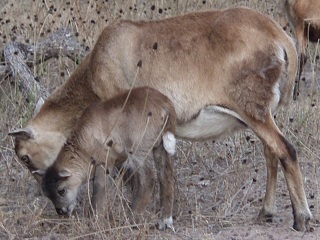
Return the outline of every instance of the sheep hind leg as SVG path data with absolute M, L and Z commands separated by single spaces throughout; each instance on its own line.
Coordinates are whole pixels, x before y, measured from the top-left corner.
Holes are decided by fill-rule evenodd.
M 276 194 L 277 173 L 278 165 L 278 161 L 274 155 L 271 151 L 269 147 L 265 145 L 264 150 L 267 166 L 267 185 L 266 192 L 263 204 L 263 207 L 259 213 L 258 218 L 259 222 L 263 220 L 272 222 L 272 219 L 276 212 L 275 198 Z
M 130 182 L 132 189 L 132 201 L 131 208 L 134 212 L 139 213 L 140 213 L 147 208 L 146 207 L 150 202 L 153 195 L 155 184 L 155 180 L 154 173 L 150 164 L 146 163 L 149 160 L 145 160 L 145 163 L 142 165 L 137 167 L 132 174 L 130 181 Z
M 276 175 L 275 170 L 276 162 L 280 161 L 287 184 L 292 205 L 294 220 L 293 228 L 299 231 L 305 231 L 312 216 L 307 203 L 306 195 L 304 190 L 302 177 L 295 149 L 283 136 L 279 129 L 277 127 L 270 113 L 264 122 L 258 121 L 253 121 L 249 124 L 253 130 L 261 140 L 267 149 L 266 153 L 268 173 L 270 172 L 269 178 L 275 178 L 267 180 L 267 184 L 271 184 L 271 186 L 267 185 L 266 198 L 261 214 L 268 215 L 268 211 L 273 208 L 274 204 Z
M 164 148 L 163 143 L 157 147 L 153 151 L 155 163 L 157 170 L 158 178 L 160 189 L 160 197 L 161 217 L 158 223 L 158 227 L 160 230 L 165 228 L 169 228 L 174 230 L 173 225 L 172 213 L 174 197 L 174 185 L 175 179 L 174 172 L 174 168 L 172 160 L 168 153 Z

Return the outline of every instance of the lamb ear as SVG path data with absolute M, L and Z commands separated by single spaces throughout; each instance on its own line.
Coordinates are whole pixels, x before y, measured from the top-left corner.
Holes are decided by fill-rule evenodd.
M 60 170 L 58 174 L 59 177 L 62 178 L 67 178 L 73 175 L 72 174 L 69 170 Z
M 15 137 L 23 140 L 27 140 L 34 137 L 34 133 L 32 129 L 27 127 L 26 128 L 18 129 L 8 133 L 9 136 Z
M 42 169 L 37 170 L 33 171 L 32 170 L 32 174 L 41 176 L 42 177 L 43 177 L 46 171 Z

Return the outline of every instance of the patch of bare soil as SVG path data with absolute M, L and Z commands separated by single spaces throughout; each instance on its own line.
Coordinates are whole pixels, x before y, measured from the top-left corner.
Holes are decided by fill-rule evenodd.
M 262 156 L 261 143 L 248 131 L 231 139 L 216 143 L 207 142 L 186 147 L 184 142 L 181 146 L 185 147 L 184 153 L 190 153 L 185 164 L 180 161 L 177 167 L 178 179 L 177 203 L 180 214 L 176 222 L 177 233 L 189 230 L 190 236 L 182 236 L 188 239 L 318 239 L 320 232 L 318 218 L 318 201 L 316 196 L 318 181 L 319 164 L 300 157 L 302 171 L 305 177 L 307 197 L 315 218 L 310 222 L 309 230 L 305 233 L 297 232 L 292 228 L 293 222 L 292 211 L 285 180 L 281 171 L 278 173 L 277 204 L 278 211 L 272 222 L 257 222 L 256 217 L 262 205 L 266 183 L 266 171 L 265 162 Z M 181 160 L 184 156 L 179 156 Z

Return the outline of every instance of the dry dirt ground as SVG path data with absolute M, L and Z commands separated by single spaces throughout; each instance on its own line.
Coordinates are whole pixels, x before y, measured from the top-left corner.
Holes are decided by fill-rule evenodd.
M 125 211 L 127 203 L 123 196 L 127 193 L 120 189 L 112 207 L 112 217 L 108 220 L 91 218 L 85 213 L 88 206 L 86 189 L 83 190 L 82 199 L 72 218 L 62 218 L 57 215 L 50 201 L 39 193 L 36 182 L 27 170 L 18 162 L 13 149 L 13 140 L 6 135 L 10 130 L 24 126 L 32 114 L 34 102 L 25 102 L 14 79 L 7 76 L 0 78 L 0 239 L 235 239 L 320 239 L 320 196 L 319 191 L 320 167 L 319 163 L 320 129 L 319 102 L 318 45 L 309 47 L 309 60 L 301 86 L 303 94 L 275 116 L 279 127 L 297 150 L 303 175 L 308 202 L 314 217 L 307 232 L 303 233 L 294 231 L 291 227 L 293 224 L 292 211 L 284 177 L 280 169 L 278 175 L 277 202 L 278 212 L 273 222 L 257 223 L 255 218 L 262 205 L 266 183 L 266 170 L 261 143 L 250 131 L 241 132 L 234 136 L 220 141 L 197 143 L 179 141 L 177 154 L 174 159 L 177 173 L 176 180 L 176 196 L 174 206 L 174 220 L 175 232 L 171 230 L 159 231 L 151 227 L 157 217 L 153 215 L 137 226 L 129 225 Z M 209 1 L 183 0 L 118 1 L 78 0 L 71 1 L 55 0 L 0 0 L 0 50 L 10 41 L 18 41 L 29 44 L 36 44 L 58 28 L 70 27 L 83 47 L 91 48 L 102 28 L 117 18 L 136 19 L 159 19 L 198 10 L 229 7 L 239 5 L 254 8 L 278 18 L 278 1 L 266 0 L 213 0 Z M 71 60 L 61 57 L 35 65 L 32 70 L 49 92 L 58 86 L 68 78 L 76 66 Z M 156 198 L 152 211 L 157 208 Z

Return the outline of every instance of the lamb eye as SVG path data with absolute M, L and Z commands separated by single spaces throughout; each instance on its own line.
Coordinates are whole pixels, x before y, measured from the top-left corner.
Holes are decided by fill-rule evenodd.
M 27 164 L 31 163 L 30 162 L 30 160 L 28 156 L 26 155 L 25 155 L 21 157 L 21 161 Z
M 61 189 L 63 190 L 59 190 L 58 193 L 60 196 L 64 196 L 66 191 L 64 190 L 66 189 Z

